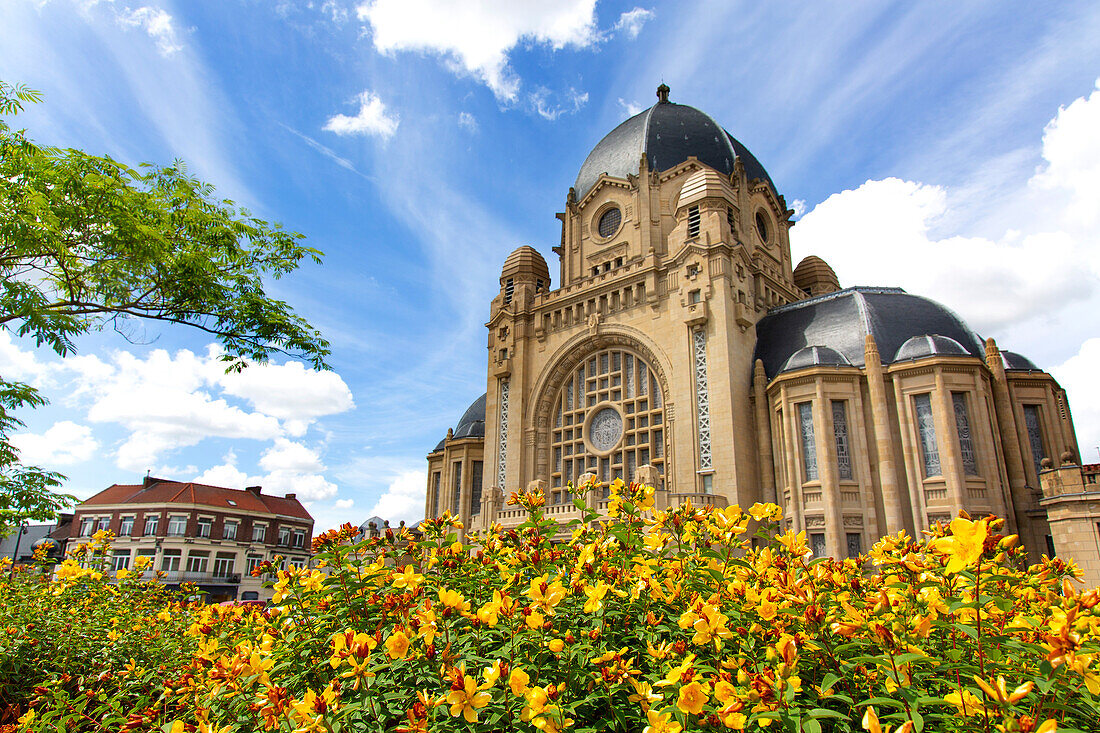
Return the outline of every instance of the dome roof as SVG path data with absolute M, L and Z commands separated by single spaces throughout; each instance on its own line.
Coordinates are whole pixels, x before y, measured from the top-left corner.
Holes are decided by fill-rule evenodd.
M 955 339 L 937 334 L 927 334 L 925 335 L 911 337 L 899 348 L 894 357 L 893 362 L 917 359 L 937 355 L 969 355 L 965 348 Z
M 483 394 L 468 407 L 453 430 L 452 439 L 479 437 L 484 438 L 484 426 L 487 394 Z M 443 450 L 447 438 L 439 442 L 432 452 Z
M 549 270 L 545 259 L 536 249 L 528 245 L 523 245 L 514 250 L 506 259 L 502 268 L 502 278 L 525 274 L 534 278 L 543 278 L 548 288 L 550 281 Z
M 778 193 L 765 169 L 745 147 L 704 112 L 690 106 L 667 102 L 667 86 L 658 90 L 660 102 L 622 123 L 604 137 L 591 151 L 582 165 L 574 185 L 577 198 L 582 199 L 593 187 L 602 173 L 621 178 L 637 174 L 642 153 L 646 154 L 650 168 L 657 171 L 670 170 L 692 156 L 725 175 L 732 174 L 736 159 L 742 160 L 748 180 L 763 179 L 778 198 Z
M 854 366 L 864 366 L 865 337 L 869 334 L 874 337 L 881 357 L 888 360 L 912 337 L 936 334 L 956 342 L 964 353 L 984 359 L 984 346 L 964 321 L 945 306 L 929 299 L 909 294 L 899 288 L 854 287 L 774 308 L 758 323 L 755 357 L 762 360 L 769 379 L 779 373 L 795 352 L 812 345 L 825 346 L 840 353 Z
M 1000 350 L 1005 370 L 1036 371 L 1042 371 L 1031 360 L 1015 352 Z
M 813 366 L 851 366 L 851 362 L 842 354 L 832 348 L 814 345 L 802 348 L 790 356 L 783 365 L 779 372 L 785 372 Z
M 811 296 L 816 296 L 840 290 L 839 281 L 833 269 L 820 257 L 810 255 L 801 260 L 793 272 L 793 278 L 795 285 Z

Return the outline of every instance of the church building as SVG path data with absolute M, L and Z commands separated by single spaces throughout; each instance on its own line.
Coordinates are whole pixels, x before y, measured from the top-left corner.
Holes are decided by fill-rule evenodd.
M 914 535 L 965 510 L 973 516 L 1002 515 L 1033 556 L 1055 552 L 1040 488 L 1040 472 L 1072 465 L 1079 454 L 1066 394 L 1052 377 L 1025 358 L 981 338 L 946 306 L 895 287 L 840 287 L 836 273 L 817 256 L 792 263 L 789 240 L 793 212 L 757 158 L 708 115 L 693 107 L 670 102 L 668 86 L 660 85 L 657 104 L 617 126 L 590 151 L 565 199 L 555 281 L 542 255 L 530 246 L 519 247 L 503 262 L 499 292 L 488 307 L 486 389 L 429 455 L 426 517 L 451 512 L 472 529 L 523 522 L 526 512 L 504 504 L 509 492 L 538 486 L 547 494 L 547 516 L 563 521 L 579 516 L 569 492 L 590 474 L 605 483 L 617 477 L 656 485 L 661 506 L 779 503 L 786 527 L 804 531 L 817 556 L 848 557 L 864 552 L 880 537 L 903 529 Z

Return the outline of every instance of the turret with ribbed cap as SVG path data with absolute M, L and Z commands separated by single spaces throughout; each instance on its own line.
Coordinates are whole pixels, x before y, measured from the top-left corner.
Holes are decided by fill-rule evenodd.
M 840 291 L 839 281 L 833 269 L 820 257 L 811 255 L 804 258 L 794 270 L 793 277 L 795 285 L 807 293 L 811 297 Z

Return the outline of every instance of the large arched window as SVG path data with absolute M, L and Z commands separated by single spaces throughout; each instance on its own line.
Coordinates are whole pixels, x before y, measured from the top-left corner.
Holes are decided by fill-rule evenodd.
M 630 481 L 639 465 L 653 465 L 664 476 L 667 430 L 665 423 L 664 401 L 656 374 L 644 360 L 630 349 L 612 348 L 593 353 L 579 363 L 565 380 L 555 402 L 551 434 L 551 486 L 553 503 L 564 503 L 571 500 L 564 488 L 587 472 L 595 473 L 601 482 L 608 482 L 617 477 Z

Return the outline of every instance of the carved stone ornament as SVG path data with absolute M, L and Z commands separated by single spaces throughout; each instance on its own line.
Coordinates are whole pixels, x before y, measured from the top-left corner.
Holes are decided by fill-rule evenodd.
M 825 528 L 825 522 L 824 517 L 818 516 L 805 517 L 805 525 L 807 529 L 814 528 Z
M 623 433 L 623 419 L 619 412 L 611 407 L 605 407 L 595 414 L 592 418 L 589 425 L 589 441 L 598 452 L 609 452 L 619 443 Z

